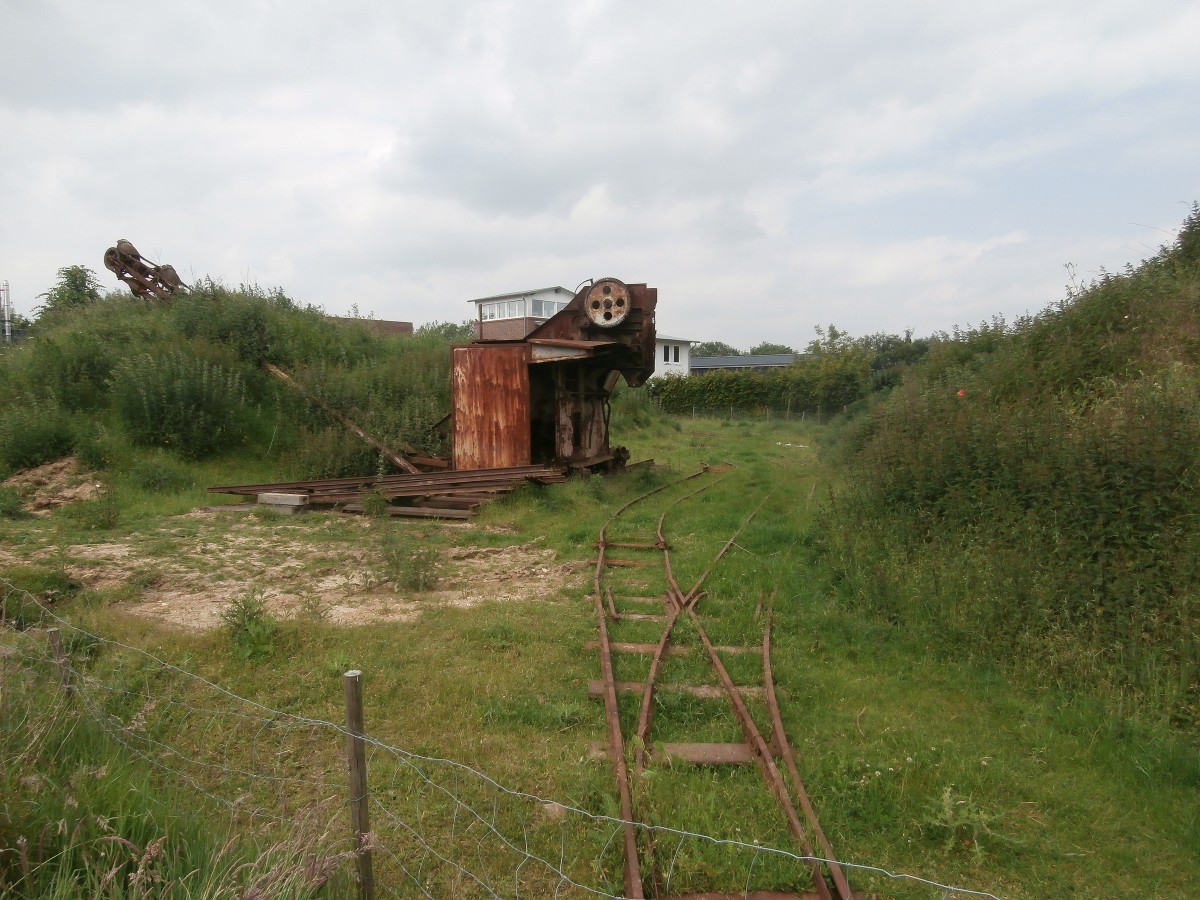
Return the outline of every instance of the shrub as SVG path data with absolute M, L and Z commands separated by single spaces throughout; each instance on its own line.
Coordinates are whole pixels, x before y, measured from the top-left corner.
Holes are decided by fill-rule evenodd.
M 30 468 L 70 455 L 74 440 L 71 420 L 68 414 L 54 403 L 16 404 L 0 418 L 0 467 L 14 472 Z
M 169 448 L 187 458 L 204 458 L 239 442 L 245 436 L 241 416 L 245 410 L 245 385 L 240 375 L 219 365 L 174 351 L 161 356 L 146 354 L 122 361 L 115 370 L 112 388 L 117 412 L 134 442 L 142 445 Z
M 266 658 L 270 655 L 279 626 L 277 620 L 268 612 L 262 591 L 252 590 L 231 602 L 221 614 L 221 618 L 228 630 L 231 643 L 237 657 L 245 661 L 255 662 Z
M 386 577 L 395 582 L 398 587 L 419 591 L 428 591 L 436 587 L 439 581 L 438 565 L 439 555 L 437 548 L 409 538 L 397 529 L 388 527 L 383 533 L 380 543 L 381 554 L 384 560 Z
M 0 518 L 13 519 L 23 518 L 26 514 L 23 508 L 21 495 L 17 488 L 0 486 Z
M 162 492 L 177 491 L 190 486 L 192 480 L 187 472 L 165 460 L 157 458 L 136 460 L 130 467 L 127 473 L 127 477 L 130 483 L 139 488 L 153 492 Z

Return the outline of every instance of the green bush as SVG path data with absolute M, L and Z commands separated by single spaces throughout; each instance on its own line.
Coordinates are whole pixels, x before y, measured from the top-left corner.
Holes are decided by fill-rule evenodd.
M 277 620 L 268 612 L 262 591 L 252 590 L 232 601 L 221 614 L 221 619 L 228 630 L 231 643 L 238 658 L 245 661 L 258 662 L 270 656 L 279 627 Z
M 13 404 L 0 419 L 0 469 L 19 471 L 59 459 L 71 453 L 74 442 L 71 416 L 54 403 L 33 403 Z
M 13 519 L 23 518 L 26 514 L 23 508 L 21 494 L 16 488 L 0 486 L 0 518 Z
M 438 570 L 439 554 L 437 548 L 408 537 L 397 528 L 385 526 L 380 542 L 380 549 L 384 562 L 386 577 L 395 582 L 398 587 L 421 592 L 431 590 L 436 587 L 440 579 Z
M 1171 248 L 1124 276 L 1108 275 L 1042 314 L 1009 324 L 999 320 L 934 341 L 924 366 L 849 429 L 838 445 L 853 476 L 827 506 L 816 536 L 847 599 L 894 623 L 919 629 L 958 653 L 987 653 L 1047 681 L 1092 690 L 1184 724 L 1194 719 L 1200 692 L 1200 522 L 1194 514 L 1200 499 L 1200 404 L 1200 286 L 1196 269 L 1176 264 L 1179 248 Z
M 154 492 L 165 492 L 176 491 L 189 487 L 192 483 L 192 477 L 180 467 L 160 458 L 150 458 L 133 461 L 126 474 L 128 481 L 133 485 L 144 490 Z
M 130 437 L 138 444 L 168 448 L 187 458 L 197 459 L 209 456 L 241 441 L 245 431 L 243 416 L 246 411 L 246 390 L 242 376 L 219 365 L 175 351 L 159 356 L 147 353 L 121 361 L 115 369 L 112 390 L 117 412 Z

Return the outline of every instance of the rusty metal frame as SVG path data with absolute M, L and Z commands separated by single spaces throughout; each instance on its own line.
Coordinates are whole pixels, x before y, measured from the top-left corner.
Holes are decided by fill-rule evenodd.
M 680 589 L 671 567 L 669 546 L 662 527 L 670 510 L 712 484 L 674 500 L 659 517 L 655 543 L 607 541 L 608 527 L 631 506 L 688 479 L 681 479 L 636 497 L 617 510 L 600 531 L 597 562 L 593 583 L 593 602 L 600 634 L 602 681 L 598 686 L 605 702 L 610 756 L 613 762 L 625 825 L 625 896 L 642 897 L 642 862 L 650 867 L 649 875 L 656 897 L 662 896 L 650 836 L 647 832 L 640 858 L 636 829 L 631 825 L 634 806 L 625 759 L 624 743 L 616 701 L 617 689 L 634 687 L 615 680 L 612 654 L 615 646 L 608 637 L 607 620 L 631 617 L 618 615 L 609 589 L 602 590 L 602 573 L 611 562 L 606 555 L 608 547 L 623 546 L 662 552 L 666 587 L 667 618 L 644 683 L 635 685 L 642 698 L 635 734 L 635 767 L 640 775 L 649 760 L 646 752 L 653 715 L 655 690 L 675 624 L 683 614 L 689 618 L 742 728 L 746 747 L 782 811 L 790 833 L 809 862 L 814 893 L 802 895 L 817 900 L 834 900 L 821 870 L 822 861 L 828 868 L 837 900 L 850 900 L 855 897 L 830 847 L 798 773 L 793 752 L 784 731 L 770 663 L 771 611 L 769 607 L 761 650 L 764 669 L 764 696 L 770 717 L 773 740 L 768 742 L 756 725 L 742 696 L 751 691 L 733 684 L 695 609 L 703 595 L 702 585 L 742 531 L 764 506 L 766 498 L 745 518 L 686 594 Z M 682 744 L 675 751 L 711 762 L 734 762 L 743 757 L 731 752 L 740 745 L 706 747 L 707 753 L 699 753 L 700 748 Z M 816 856 L 785 780 L 774 758 L 781 756 L 807 823 L 820 845 L 825 859 Z M 693 896 L 711 898 L 731 897 L 795 898 L 799 895 L 767 891 L 733 895 L 709 893 Z M 620 645 L 623 649 L 646 653 L 652 646 L 630 648 Z

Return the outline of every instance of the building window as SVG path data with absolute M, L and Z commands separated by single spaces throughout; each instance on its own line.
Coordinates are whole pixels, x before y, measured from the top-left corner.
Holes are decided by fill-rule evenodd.
M 668 345 L 664 345 L 663 350 L 663 359 L 664 363 L 670 363 L 670 348 Z
M 673 355 L 675 363 L 679 363 L 680 359 L 679 349 L 680 349 L 678 345 L 675 345 L 673 349 Z

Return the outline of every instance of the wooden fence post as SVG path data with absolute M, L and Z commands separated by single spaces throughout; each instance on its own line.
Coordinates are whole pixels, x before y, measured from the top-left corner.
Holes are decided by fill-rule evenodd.
M 351 670 L 343 674 L 347 736 L 347 751 L 352 825 L 357 856 L 357 868 L 360 900 L 374 900 L 375 895 L 371 852 L 369 848 L 369 795 L 363 729 L 363 716 L 361 686 L 361 670 Z
M 48 638 L 54 661 L 59 669 L 61 682 L 66 690 L 70 692 L 71 671 L 69 661 L 63 649 L 60 630 L 56 626 L 47 630 Z

